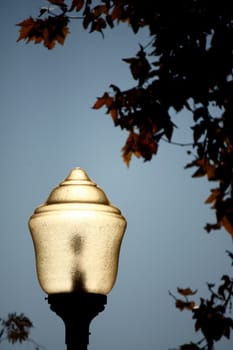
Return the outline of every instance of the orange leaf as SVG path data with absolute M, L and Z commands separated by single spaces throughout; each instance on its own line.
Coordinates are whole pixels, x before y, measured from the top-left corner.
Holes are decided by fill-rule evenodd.
M 105 104 L 107 108 L 110 108 L 113 102 L 113 98 L 106 92 L 105 92 L 102 97 L 97 98 L 97 100 L 93 106 L 92 108 L 94 109 L 98 109 L 104 106 Z
M 132 151 L 125 145 L 122 149 L 122 154 L 123 160 L 126 164 L 129 168 L 129 166 L 131 159 L 132 155 Z
M 105 104 L 105 100 L 102 98 L 98 98 L 97 100 L 92 107 L 94 109 L 98 109 L 104 106 Z
M 212 192 L 209 197 L 205 200 L 205 204 L 209 204 L 215 201 L 220 194 L 222 192 L 218 189 L 212 189 L 211 192 Z
M 112 108 L 110 111 L 111 116 L 114 122 L 116 123 L 118 119 L 118 112 L 116 108 Z
M 198 168 L 196 172 L 192 175 L 193 178 L 197 177 L 201 177 L 205 175 L 206 174 L 205 170 L 201 167 L 199 168 Z
M 122 150 L 122 154 L 123 160 L 126 164 L 128 167 L 131 160 L 131 158 L 133 154 L 137 157 L 139 158 L 142 155 L 140 151 L 140 144 L 139 135 L 131 131 Z
M 44 41 L 44 45 L 49 49 L 52 49 L 55 45 L 55 40 L 53 39 L 52 41 L 49 37 L 49 32 L 47 28 L 44 28 L 43 32 L 43 36 L 42 36 Z
M 33 29 L 35 25 L 35 22 L 32 17 L 29 17 L 29 18 L 17 24 L 17 26 L 19 26 L 21 27 L 19 32 L 20 32 L 19 36 L 17 40 L 17 42 L 21 40 L 25 40 L 29 38 L 29 36 Z
M 192 295 L 196 294 L 197 290 L 193 291 L 188 287 L 188 288 L 183 289 L 178 287 L 177 289 L 178 293 L 184 296 Z
M 129 166 L 133 152 L 133 146 L 135 135 L 133 132 L 130 132 L 130 133 L 123 148 L 122 149 L 122 153 L 123 161 L 127 164 L 125 165 Z
M 59 44 L 63 45 L 65 41 L 66 36 L 68 35 L 69 31 L 68 27 L 63 27 L 62 31 L 62 35 L 60 35 L 58 34 L 56 38 L 56 40 L 57 40 Z
M 107 6 L 105 5 L 98 5 L 93 9 L 93 13 L 95 17 L 96 18 L 103 14 L 106 14 L 107 12 Z
M 117 5 L 113 8 L 112 14 L 111 12 L 111 17 L 113 21 L 116 19 L 119 21 L 121 17 L 122 13 L 122 10 L 120 5 L 119 4 Z
M 194 309 L 196 305 L 194 301 L 186 301 L 188 302 L 178 299 L 176 301 L 176 307 L 182 311 L 185 309 L 188 310 L 192 310 Z
M 197 165 L 201 166 L 201 167 L 205 168 L 208 163 L 208 160 L 205 158 L 201 158 L 196 161 Z
M 213 165 L 208 164 L 208 166 L 206 166 L 206 171 L 208 179 L 209 180 L 214 180 L 215 178 L 215 173 L 216 167 Z
M 43 38 L 41 37 L 35 37 L 34 40 L 35 44 L 38 44 L 42 42 L 43 40 Z
M 81 10 L 84 4 L 84 0 L 73 0 L 70 8 L 70 11 L 76 10 L 78 12 Z

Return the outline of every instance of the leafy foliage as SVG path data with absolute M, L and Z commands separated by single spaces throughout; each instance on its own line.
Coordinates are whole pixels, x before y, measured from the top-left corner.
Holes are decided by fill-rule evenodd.
M 27 339 L 29 335 L 30 328 L 33 326 L 31 322 L 27 317 L 22 314 L 18 315 L 15 314 L 17 313 L 11 313 L 13 314 L 8 314 L 8 318 L 6 320 L 2 320 L 2 325 L 4 330 L 7 335 L 7 337 L 8 341 L 12 343 L 19 342 L 21 343 Z
M 123 160 L 128 166 L 133 155 L 148 162 L 157 152 L 162 139 L 171 143 L 175 126 L 173 111 L 179 112 L 186 107 L 194 117 L 192 151 L 194 158 L 185 168 L 195 167 L 194 177 L 206 176 L 209 181 L 216 181 L 215 185 L 205 203 L 211 204 L 216 213 L 216 222 L 207 224 L 205 228 L 207 232 L 224 227 L 233 238 L 233 189 L 232 185 L 233 173 L 233 135 L 231 123 L 233 108 L 233 3 L 228 0 L 213 2 L 206 0 L 169 1 L 165 0 L 150 1 L 122 0 L 48 0 L 48 7 L 41 8 L 37 18 L 28 18 L 17 24 L 20 28 L 18 40 L 23 40 L 27 42 L 42 43 L 50 50 L 58 43 L 63 45 L 69 32 L 69 24 L 72 19 L 80 19 L 85 30 L 103 33 L 107 27 L 112 28 L 122 22 L 127 22 L 135 34 L 142 28 L 148 28 L 152 40 L 145 47 L 141 46 L 135 56 L 122 59 L 128 65 L 136 85 L 130 89 L 123 91 L 112 83 L 110 92 L 106 92 L 94 103 L 93 108 L 98 109 L 104 107 L 113 120 L 114 125 L 128 131 L 128 137 L 122 151 Z
M 189 297 L 195 295 L 197 291 L 193 291 L 189 288 L 181 289 L 183 288 L 177 288 L 178 293 L 183 297 L 183 299 L 179 299 L 170 292 L 170 294 L 175 300 L 175 305 L 180 311 L 187 310 L 191 311 L 193 315 L 192 317 L 195 321 L 194 327 L 196 331 L 200 331 L 204 337 L 201 341 L 197 343 L 185 344 L 180 347 L 180 350 L 214 350 L 214 343 L 218 341 L 223 337 L 230 338 L 231 331 L 233 330 L 233 318 L 228 317 L 228 313 L 232 310 L 233 294 L 233 278 L 227 275 L 223 275 L 221 279 L 221 284 L 215 287 L 215 284 L 208 283 L 207 285 L 210 296 L 208 299 L 200 298 L 199 304 L 192 300 L 189 300 Z M 232 261 L 233 266 L 233 254 L 227 250 L 227 252 Z M 200 346 L 204 341 L 204 344 L 201 348 Z
M 39 350 L 42 349 L 42 346 L 38 345 L 35 341 L 29 338 L 31 328 L 33 327 L 31 320 L 22 313 L 20 314 L 13 313 L 9 313 L 7 318 L 5 319 L 0 319 L 0 343 L 6 340 L 10 343 L 14 344 L 17 343 L 22 343 L 26 341 L 30 341 L 35 346 L 35 350 Z
M 66 36 L 69 32 L 67 25 L 68 21 L 65 17 L 53 18 L 51 16 L 45 19 L 37 19 L 36 21 L 31 17 L 18 24 L 21 26 L 20 35 L 18 41 L 22 39 L 26 39 L 27 37 L 27 42 L 33 41 L 37 44 L 43 42 L 48 49 L 52 49 L 55 45 L 56 41 L 61 44 L 63 44 Z

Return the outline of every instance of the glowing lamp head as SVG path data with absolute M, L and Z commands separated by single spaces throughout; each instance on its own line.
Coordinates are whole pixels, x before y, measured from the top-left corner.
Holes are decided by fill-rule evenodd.
M 78 291 L 91 293 L 106 294 L 110 292 L 116 280 L 121 242 L 126 228 L 126 221 L 118 208 L 111 204 L 105 194 L 87 175 L 83 169 L 75 167 L 61 184 L 53 190 L 45 203 L 37 208 L 29 220 L 29 228 L 31 233 L 35 251 L 37 275 L 42 288 L 47 294 L 62 293 L 68 293 Z

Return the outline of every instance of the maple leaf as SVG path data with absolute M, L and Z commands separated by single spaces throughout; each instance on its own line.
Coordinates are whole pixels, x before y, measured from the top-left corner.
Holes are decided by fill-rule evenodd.
M 68 23 L 68 17 L 53 17 L 49 16 L 48 18 L 35 20 L 31 17 L 17 24 L 17 25 L 21 27 L 19 36 L 17 42 L 24 39 L 28 43 L 33 40 L 36 44 L 43 41 L 46 48 L 51 49 L 55 46 L 56 42 L 57 42 L 63 46 L 65 39 L 69 32 Z
M 144 134 L 142 132 L 138 134 L 131 130 L 124 146 L 122 149 L 122 155 L 123 159 L 127 166 L 129 166 L 129 165 L 132 155 L 134 155 L 138 158 L 143 157 L 145 161 L 150 160 L 153 154 L 157 152 L 157 147 L 158 147 L 157 143 L 153 140 L 152 134 L 148 132 Z
M 17 40 L 17 42 L 21 40 L 26 40 L 28 41 L 33 40 L 33 33 L 35 30 L 36 21 L 31 17 L 28 18 L 17 24 L 17 26 L 19 26 L 21 27 L 19 32 L 19 36 Z M 41 20 L 38 20 L 38 24 L 39 22 Z
M 139 137 L 140 136 L 132 131 L 131 131 L 122 150 L 122 155 L 123 159 L 127 166 L 129 166 L 131 159 L 131 158 L 133 154 L 137 157 L 140 157 L 141 155 L 140 151 L 138 149 Z
M 67 27 L 68 19 L 67 17 L 48 17 L 48 18 L 44 20 L 44 29 L 43 34 L 44 40 L 44 44 L 48 49 L 52 49 L 55 45 L 56 41 L 62 45 L 63 45 L 66 37 L 69 32 L 69 28 Z
M 98 98 L 97 100 L 92 107 L 94 109 L 98 109 L 104 106 L 104 104 L 107 108 L 107 114 L 110 114 L 116 126 L 118 119 L 118 110 L 116 107 L 115 102 L 113 97 L 109 96 L 110 95 L 106 92 L 105 92 L 102 97 Z
M 94 109 L 98 109 L 104 106 L 105 105 L 108 109 L 112 106 L 113 102 L 114 99 L 106 92 L 105 92 L 102 97 L 97 98 L 97 100 L 92 107 Z

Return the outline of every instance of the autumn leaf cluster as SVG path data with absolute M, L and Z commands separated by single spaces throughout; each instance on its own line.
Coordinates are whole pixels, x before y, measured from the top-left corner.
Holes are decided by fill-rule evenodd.
M 44 44 L 47 48 L 51 49 L 55 46 L 56 42 L 63 44 L 65 40 L 65 38 L 69 32 L 67 25 L 68 22 L 66 18 L 62 17 L 56 18 L 50 16 L 46 19 L 39 19 L 35 20 L 31 17 L 27 19 L 20 23 L 21 27 L 20 34 L 18 41 L 22 39 L 26 39 L 27 43 L 33 41 L 37 44 L 44 42 Z
M 200 332 L 204 337 L 200 342 L 187 344 L 180 347 L 180 350 L 213 350 L 215 343 L 224 337 L 230 340 L 231 333 L 233 329 L 233 318 L 229 316 L 229 315 L 232 310 L 233 294 L 233 278 L 227 275 L 223 275 L 220 283 L 217 287 L 215 284 L 209 283 L 207 285 L 210 296 L 207 298 L 200 298 L 198 303 L 193 300 L 194 295 L 197 293 L 197 290 L 194 291 L 190 288 L 177 288 L 177 291 L 180 297 L 176 297 L 170 291 L 170 295 L 175 299 L 175 305 L 180 311 L 187 310 L 192 312 L 192 317 L 195 322 L 194 327 L 196 332 Z M 233 253 L 228 251 L 227 252 L 232 261 L 233 266 Z
M 0 335 L 0 340 L 1 342 L 1 338 L 5 333 L 9 342 L 13 344 L 17 342 L 21 343 L 27 340 L 29 336 L 30 330 L 33 326 L 33 325 L 29 318 L 27 317 L 23 314 L 9 313 L 7 319 L 5 319 L 1 320 Z
M 158 151 L 160 143 L 166 141 L 172 143 L 176 121 L 176 113 L 187 109 L 193 120 L 192 132 L 193 137 L 189 151 L 193 158 L 185 168 L 194 168 L 193 178 L 204 176 L 215 185 L 206 201 L 216 212 L 216 222 L 207 224 L 205 228 L 207 232 L 224 227 L 233 238 L 233 131 L 232 127 L 233 99 L 233 1 L 211 2 L 207 0 L 170 1 L 166 0 L 151 1 L 123 0 L 48 0 L 48 7 L 41 8 L 37 18 L 28 18 L 18 24 L 20 28 L 18 40 L 43 44 L 50 50 L 58 43 L 63 44 L 69 32 L 69 22 L 74 19 L 82 21 L 83 29 L 104 34 L 105 28 L 114 28 L 116 24 L 127 23 L 136 35 L 141 28 L 147 28 L 149 32 L 149 42 L 140 46 L 134 57 L 126 57 L 122 60 L 128 66 L 135 84 L 132 88 L 125 90 L 113 84 L 93 104 L 94 109 L 105 108 L 106 112 L 112 119 L 115 126 L 127 131 L 128 136 L 122 150 L 123 161 L 129 166 L 132 156 L 149 161 Z

